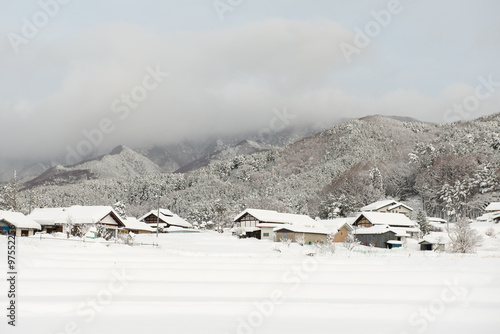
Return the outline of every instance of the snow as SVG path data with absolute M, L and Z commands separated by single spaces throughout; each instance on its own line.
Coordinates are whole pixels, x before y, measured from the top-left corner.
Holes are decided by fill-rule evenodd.
M 404 214 L 392 213 L 367 212 L 364 212 L 359 215 L 363 215 L 367 219 L 373 224 L 376 225 L 380 224 L 381 225 L 389 225 L 395 227 L 401 226 L 408 227 L 417 227 L 416 223 L 411 220 Z M 360 218 L 358 217 L 356 220 Z
M 403 247 L 389 250 L 361 246 L 350 252 L 339 246 L 335 252 L 311 257 L 303 255 L 315 247 L 293 244 L 288 247 L 265 240 L 238 239 L 227 234 L 206 232 L 198 234 L 160 234 L 158 239 L 153 235 L 137 235 L 135 240 L 145 245 L 133 247 L 119 244 L 50 238 L 18 238 L 18 328 L 8 327 L 5 319 L 0 324 L 0 333 L 78 333 L 111 333 L 132 334 L 149 332 L 184 333 L 320 333 L 445 333 L 496 332 L 499 326 L 500 294 L 500 238 L 489 238 L 488 250 L 482 249 L 476 254 L 457 255 L 447 253 L 421 252 Z M 0 237 L 0 249 L 7 249 L 6 237 Z M 0 291 L 7 291 L 7 280 L 0 280 Z M 3 258 L 1 268 L 6 273 L 6 262 Z M 274 252 L 272 247 L 281 247 L 281 252 Z M 1 302 L 4 306 L 6 299 L 2 296 Z
M 292 224 L 296 224 L 306 226 L 313 226 L 317 225 L 315 220 L 310 217 L 306 215 L 292 214 L 286 213 L 282 213 L 272 210 L 250 209 L 246 209 L 235 217 L 233 221 L 237 220 L 247 213 L 256 218 L 262 222 L 275 223 Z
M 338 218 L 327 220 L 317 220 L 317 222 L 323 226 L 331 233 L 337 233 L 341 227 L 345 225 L 346 224 L 352 229 L 351 225 L 355 222 L 355 218 L 349 217 L 347 218 Z
M 277 227 L 272 230 L 275 232 L 277 232 L 281 230 L 286 230 L 298 233 L 304 233 L 329 234 L 329 230 L 323 227 L 318 224 L 315 224 L 318 226 L 307 226 L 299 225 L 285 224 L 281 224 L 283 225 Z
M 170 210 L 166 209 L 160 209 L 160 220 L 170 225 L 172 225 L 185 228 L 192 228 L 193 226 L 192 224 L 186 221 L 180 217 L 176 214 L 172 213 Z M 138 219 L 142 221 L 148 217 L 148 216 L 153 215 L 156 217 L 158 216 L 158 210 L 152 210 Z M 156 223 L 152 225 L 156 228 Z
M 500 202 L 493 202 L 489 204 L 485 209 L 485 211 L 500 211 Z
M 4 211 L 0 210 L 0 221 L 4 221 L 18 228 L 23 229 L 21 228 L 34 229 L 41 230 L 41 228 L 40 224 L 25 216 L 24 214 L 17 212 Z
M 127 229 L 138 230 L 152 232 L 156 230 L 154 229 L 145 223 L 138 220 L 137 218 L 133 217 L 126 217 L 128 218 L 122 220 L 124 224 Z
M 398 204 L 398 202 L 393 200 L 382 200 L 370 204 L 361 208 L 360 211 L 374 211 L 379 210 L 379 209 L 392 204 L 394 205 Z
M 82 206 L 76 205 L 65 208 L 35 208 L 28 217 L 42 225 L 55 225 L 53 224 L 61 225 L 67 223 L 69 218 L 72 218 L 74 224 L 94 224 L 100 221 L 112 212 L 119 220 L 119 216 L 111 206 Z

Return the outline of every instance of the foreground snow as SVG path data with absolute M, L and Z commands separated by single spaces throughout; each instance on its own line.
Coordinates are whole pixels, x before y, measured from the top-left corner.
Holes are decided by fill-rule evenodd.
M 409 250 L 380 250 L 361 247 L 351 253 L 338 246 L 336 252 L 306 256 L 312 247 L 289 246 L 254 239 L 238 240 L 230 236 L 213 233 L 160 235 L 158 248 L 150 245 L 132 247 L 124 245 L 75 241 L 27 238 L 18 239 L 19 285 L 19 324 L 15 329 L 8 327 L 6 316 L 0 325 L 0 333 L 161 333 L 424 333 L 446 333 L 495 332 L 499 329 L 500 293 L 500 253 L 494 251 L 499 243 L 490 240 L 488 251 L 466 256 Z M 2 309 L 5 305 L 7 284 L 3 279 L 0 285 Z M 157 242 L 154 234 L 136 237 L 144 243 Z M 6 239 L 1 237 L 0 248 L 6 250 Z M 1 269 L 6 272 L 6 255 L 3 256 Z M 281 252 L 272 250 L 277 244 Z

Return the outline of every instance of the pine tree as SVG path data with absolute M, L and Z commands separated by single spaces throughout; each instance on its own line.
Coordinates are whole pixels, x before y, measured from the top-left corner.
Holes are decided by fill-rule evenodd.
M 431 232 L 431 227 L 424 212 L 421 210 L 417 213 L 417 217 L 416 219 L 418 224 L 419 224 L 421 232 L 423 237 Z

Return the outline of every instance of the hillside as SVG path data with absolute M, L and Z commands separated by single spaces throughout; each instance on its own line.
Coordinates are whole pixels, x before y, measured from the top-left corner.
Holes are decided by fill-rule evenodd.
M 387 197 L 405 201 L 410 199 L 417 209 L 423 204 L 430 215 L 477 215 L 485 204 L 499 196 L 500 158 L 500 140 L 498 130 L 500 126 L 500 114 L 471 121 L 437 125 L 405 121 L 379 116 L 370 116 L 338 125 L 284 147 L 248 155 L 230 156 L 184 174 L 171 174 L 131 175 L 127 177 L 82 181 L 75 185 L 34 187 L 32 197 L 35 205 L 112 204 L 119 200 L 127 204 L 130 214 L 139 214 L 156 206 L 156 195 L 162 193 L 161 205 L 169 208 L 192 221 L 224 219 L 228 221 L 243 208 L 251 207 L 309 214 L 315 216 L 327 217 L 334 207 L 339 207 L 343 213 L 347 214 L 372 201 Z M 29 196 L 25 193 L 22 203 L 27 203 Z
M 160 173 L 161 169 L 154 163 L 140 154 L 124 146 L 118 146 L 108 154 L 70 166 L 66 167 L 58 165 L 49 169 L 37 177 L 25 183 L 25 188 L 30 188 L 38 186 L 57 185 L 76 183 L 86 180 L 111 178 L 140 176 Z

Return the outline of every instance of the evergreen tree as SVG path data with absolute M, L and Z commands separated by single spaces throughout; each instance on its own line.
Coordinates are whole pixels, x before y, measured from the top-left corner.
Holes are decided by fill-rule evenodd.
M 431 232 L 431 227 L 424 212 L 421 210 L 417 213 L 417 217 L 416 219 L 418 224 L 419 224 L 421 232 L 423 237 Z

